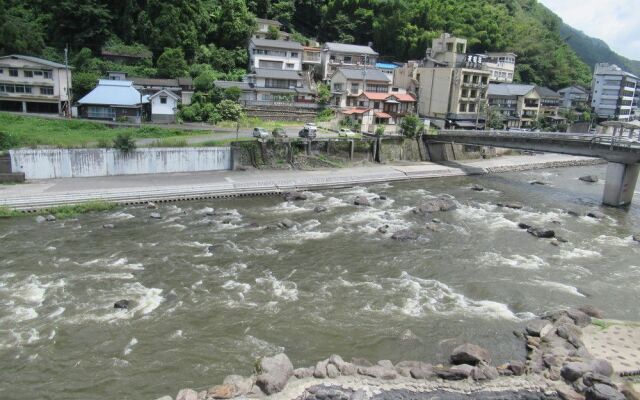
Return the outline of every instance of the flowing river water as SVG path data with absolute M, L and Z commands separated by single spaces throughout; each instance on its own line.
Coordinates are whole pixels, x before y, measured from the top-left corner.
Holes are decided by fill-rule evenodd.
M 524 350 L 511 332 L 526 320 L 554 308 L 592 304 L 604 310 L 608 318 L 639 319 L 640 244 L 631 239 L 640 229 L 640 196 L 629 210 L 601 209 L 607 216 L 602 220 L 566 214 L 566 209 L 583 213 L 599 207 L 604 182 L 589 184 L 576 180 L 579 175 L 594 174 L 604 177 L 604 165 L 383 184 L 309 193 L 307 202 L 285 202 L 276 196 L 177 203 L 160 206 L 161 220 L 151 220 L 145 207 L 125 207 L 111 212 L 86 214 L 74 219 L 38 224 L 33 217 L 0 220 L 0 399 L 153 399 L 185 387 L 208 387 L 232 372 L 248 376 L 257 357 L 285 351 L 297 366 L 309 366 L 333 353 L 372 359 L 443 361 L 454 346 L 466 340 L 488 347 L 496 363 L 524 356 Z M 455 197 L 459 209 L 423 217 L 411 211 L 424 200 L 443 195 Z M 518 221 L 550 228 L 569 242 L 556 247 L 547 239 L 537 239 L 517 227 Z M 394 231 L 409 227 L 422 235 L 415 241 L 399 242 L 389 238 Z M 356 195 L 388 196 L 366 208 L 352 205 Z M 264 228 L 287 217 L 300 225 L 289 230 Z M 129 310 L 115 310 L 112 303 L 123 298 L 133 301 Z M 522 210 L 497 207 L 495 203 L 512 201 L 525 204 Z M 441 219 L 437 233 L 425 227 L 432 218 Z M 473 183 L 486 187 L 482 192 L 469 190 Z M 376 229 L 389 224 L 389 233 L 381 234 Z M 326 207 L 328 212 L 313 212 L 318 204 Z M 529 185 L 532 180 L 545 181 L 547 185 Z M 206 216 L 207 208 L 214 208 L 216 215 Z M 103 229 L 105 223 L 115 224 L 115 229 Z

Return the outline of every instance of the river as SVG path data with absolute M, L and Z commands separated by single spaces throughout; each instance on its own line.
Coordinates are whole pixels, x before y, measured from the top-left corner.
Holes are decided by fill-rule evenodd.
M 629 210 L 603 209 L 604 220 L 568 215 L 566 209 L 584 213 L 600 206 L 605 166 L 593 166 L 426 180 L 311 192 L 307 201 L 287 203 L 275 196 L 164 204 L 158 208 L 164 219 L 154 221 L 145 207 L 126 207 L 104 213 L 85 214 L 73 219 L 37 224 L 34 218 L 0 219 L 0 399 L 46 398 L 59 399 L 153 399 L 185 387 L 209 387 L 231 373 L 249 375 L 256 357 L 285 351 L 297 367 L 312 365 L 331 354 L 373 359 L 444 361 L 453 347 L 467 340 L 489 348 L 496 363 L 525 356 L 513 333 L 524 321 L 550 309 L 591 304 L 615 319 L 638 319 L 640 244 L 632 241 L 632 234 L 640 232 L 640 196 Z M 411 212 L 422 200 L 444 195 L 455 197 L 459 209 L 423 217 Z M 537 239 L 517 227 L 518 221 L 553 229 L 569 242 L 553 247 L 548 239 Z M 421 234 L 417 241 L 398 242 L 389 238 L 394 231 L 409 227 Z M 372 208 L 352 205 L 357 195 L 388 198 L 372 201 Z M 291 229 L 265 229 L 287 217 L 300 225 Z M 591 185 L 576 179 L 585 173 L 601 176 L 601 181 Z M 115 310 L 112 304 L 122 298 L 133 301 L 129 310 Z M 522 210 L 497 207 L 496 202 L 524 203 Z M 435 233 L 425 226 L 434 217 L 440 220 Z M 386 223 L 390 231 L 383 235 L 376 230 Z M 471 191 L 471 184 L 483 185 L 485 191 Z M 315 213 L 316 205 L 326 206 L 327 212 Z M 532 180 L 546 181 L 547 185 L 530 185 Z M 114 224 L 115 229 L 104 229 L 102 224 Z M 206 216 L 209 207 L 217 215 Z

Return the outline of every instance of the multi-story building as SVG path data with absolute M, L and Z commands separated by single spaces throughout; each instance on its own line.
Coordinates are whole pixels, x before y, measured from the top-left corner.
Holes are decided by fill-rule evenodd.
M 348 118 L 360 124 L 362 131 L 374 132 L 375 127 L 382 126 L 386 129 L 401 124 L 404 117 L 415 112 L 415 104 L 416 100 L 412 95 L 405 92 L 375 93 L 363 92 L 358 96 L 349 99 L 348 108 L 339 110 L 339 113 L 342 118 Z
M 35 57 L 20 55 L 9 55 L 0 57 L 0 110 L 24 112 L 29 113 L 55 113 L 62 114 L 71 112 L 69 105 L 71 97 L 71 69 L 62 64 Z
M 252 73 L 248 74 L 246 78 L 249 85 L 253 90 L 255 98 L 251 100 L 260 104 L 269 105 L 270 103 L 289 104 L 299 102 L 313 102 L 313 96 L 312 92 L 304 82 L 304 78 L 301 71 L 297 71 L 270 69 L 255 69 Z
M 540 95 L 534 85 L 518 84 L 490 84 L 488 90 L 488 101 L 489 107 L 493 108 L 501 114 L 503 118 L 505 128 L 527 128 L 532 126 L 539 116 L 540 106 Z
M 540 86 L 536 86 L 535 89 L 538 94 L 540 98 L 539 116 L 544 118 L 553 116 L 557 117 L 559 112 L 560 107 L 562 102 L 562 98 L 560 94 L 546 87 Z
M 328 80 L 338 69 L 351 68 L 363 68 L 364 66 L 374 68 L 377 61 L 378 55 L 370 46 L 366 46 L 328 42 L 323 45 L 321 59 L 322 81 Z
M 339 107 L 347 107 L 352 98 L 358 97 L 362 92 L 377 93 L 390 93 L 391 79 L 383 72 L 377 69 L 369 68 L 353 69 L 355 68 L 340 68 L 331 76 L 330 83 L 330 87 L 333 95 L 332 104 Z
M 574 85 L 559 90 L 558 93 L 562 98 L 561 106 L 566 109 L 587 109 L 589 102 L 589 92 L 585 89 L 580 86 Z
M 454 125 L 460 128 L 469 128 L 480 127 L 484 120 L 484 110 L 486 103 L 490 72 L 482 68 L 483 55 L 467 54 L 466 49 L 467 43 L 466 39 L 457 38 L 445 33 L 432 41 L 432 48 L 428 49 L 426 57 L 418 68 L 414 70 L 415 78 L 418 83 L 418 103 L 417 108 L 419 115 L 430 118 L 434 124 L 439 126 Z
M 249 43 L 249 70 L 260 69 L 273 69 L 280 70 L 299 71 L 302 69 L 303 47 L 300 43 L 292 41 L 252 38 Z
M 610 119 L 622 121 L 627 121 L 631 119 L 632 110 L 635 108 L 634 103 L 636 88 L 638 84 L 639 78 L 615 65 L 604 63 L 596 64 L 592 82 L 592 95 L 591 106 L 599 120 Z
M 303 53 L 302 62 L 303 66 L 307 69 L 311 69 L 321 65 L 321 48 L 317 47 L 305 46 L 303 49 Z
M 516 54 L 508 52 L 492 52 L 490 53 L 484 53 L 484 58 L 482 63 L 485 70 L 490 71 L 490 82 L 512 83 L 514 75 L 515 69 Z

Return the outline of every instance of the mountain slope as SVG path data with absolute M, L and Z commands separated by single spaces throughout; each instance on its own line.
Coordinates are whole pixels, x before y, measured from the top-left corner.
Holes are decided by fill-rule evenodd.
M 560 32 L 564 40 L 589 67 L 593 69 L 595 64 L 603 62 L 615 64 L 637 75 L 640 75 L 640 61 L 630 60 L 616 53 L 603 41 L 599 39 L 591 37 L 582 32 L 564 23 L 560 27 Z

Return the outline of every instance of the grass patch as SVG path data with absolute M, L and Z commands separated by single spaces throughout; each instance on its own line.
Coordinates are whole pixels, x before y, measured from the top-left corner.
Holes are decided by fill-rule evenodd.
M 93 212 L 107 211 L 115 209 L 118 205 L 115 203 L 99 200 L 95 200 L 73 205 L 67 205 L 37 210 L 35 213 L 27 213 L 2 206 L 0 206 L 0 218 L 23 217 L 38 215 L 54 215 L 57 219 L 62 219 L 74 217 L 78 215 Z
M 593 319 L 591 321 L 593 325 L 595 325 L 604 330 L 610 326 L 606 321 L 600 319 L 592 318 Z
M 159 148 L 168 147 L 187 147 L 188 145 L 187 140 L 183 138 L 179 137 L 171 137 L 167 138 L 163 138 L 152 142 L 146 147 L 155 147 Z
M 259 118 L 255 117 L 246 117 L 240 120 L 240 128 L 249 128 L 260 127 L 264 128 L 269 131 L 273 131 L 272 130 L 277 127 L 298 126 L 304 125 L 304 122 L 297 121 L 279 121 L 263 120 Z M 222 121 L 216 126 L 226 128 L 236 128 L 236 122 L 232 121 Z
M 27 147 L 48 146 L 63 148 L 92 147 L 98 145 L 102 147 L 111 146 L 115 138 L 120 134 L 128 134 L 132 138 L 161 138 L 202 134 L 202 131 L 192 131 L 151 126 L 144 126 L 137 128 L 117 127 L 113 128 L 100 123 L 84 120 L 73 119 L 69 120 L 63 119 L 55 119 L 0 113 L 0 124 L 1 130 L 11 136 L 11 148 Z

